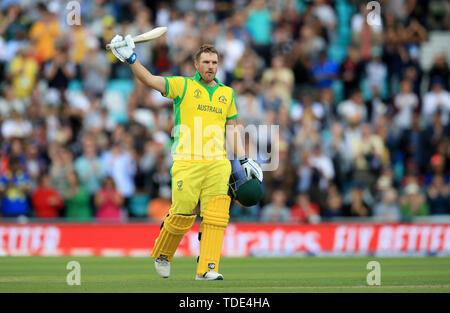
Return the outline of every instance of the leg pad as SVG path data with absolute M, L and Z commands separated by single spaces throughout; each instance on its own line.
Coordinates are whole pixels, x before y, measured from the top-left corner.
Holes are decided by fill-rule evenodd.
M 194 223 L 196 215 L 180 215 L 175 214 L 167 216 L 164 223 L 159 235 L 155 242 L 154 247 L 152 251 L 152 257 L 157 258 L 162 255 L 166 255 L 168 257 L 168 261 L 171 261 L 180 242 L 184 235 L 187 233 Z
M 223 240 L 224 233 L 229 221 L 229 209 L 231 198 L 226 195 L 219 195 L 212 199 L 205 208 L 201 225 L 202 233 L 201 231 L 200 254 L 197 269 L 197 275 L 201 276 L 210 269 L 218 272 L 219 263 Z

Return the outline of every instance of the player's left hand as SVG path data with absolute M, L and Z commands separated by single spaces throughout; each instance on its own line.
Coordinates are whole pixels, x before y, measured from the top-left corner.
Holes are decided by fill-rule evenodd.
M 244 170 L 246 174 L 247 178 L 251 179 L 254 178 L 258 179 L 261 183 L 263 180 L 263 173 L 261 167 L 253 160 L 251 159 L 246 156 L 240 159 L 239 158 L 240 163 Z

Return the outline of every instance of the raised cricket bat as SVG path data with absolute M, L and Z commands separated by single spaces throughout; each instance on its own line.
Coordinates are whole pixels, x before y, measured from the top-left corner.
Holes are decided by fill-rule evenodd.
M 133 38 L 134 44 L 138 43 L 150 41 L 155 39 L 161 36 L 167 31 L 167 27 L 157 27 L 147 32 L 134 37 Z M 126 46 L 126 41 L 124 40 L 119 42 L 111 44 L 107 44 L 106 47 L 107 50 L 111 50 L 109 49 L 114 48 L 122 47 Z

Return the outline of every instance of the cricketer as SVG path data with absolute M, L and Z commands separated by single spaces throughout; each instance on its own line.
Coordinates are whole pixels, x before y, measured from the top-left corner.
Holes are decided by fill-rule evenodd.
M 245 154 L 242 135 L 235 129 L 232 134 L 225 131 L 228 125 L 237 125 L 236 120 L 237 116 L 236 101 L 233 89 L 223 84 L 215 77 L 218 69 L 219 55 L 214 46 L 206 44 L 201 46 L 194 56 L 194 64 L 196 71 L 195 77 L 165 77 L 153 75 L 140 63 L 134 51 L 135 45 L 129 34 L 125 38 L 117 34 L 110 43 L 126 42 L 126 46 L 111 49 L 114 55 L 122 62 L 128 62 L 134 75 L 145 85 L 158 91 L 164 96 L 174 100 L 175 128 L 174 126 L 173 165 L 171 169 L 172 181 L 172 203 L 169 213 L 161 225 L 161 229 L 152 251 L 156 271 L 162 278 L 168 278 L 170 274 L 170 263 L 181 240 L 193 225 L 196 218 L 195 209 L 200 199 L 200 249 L 195 280 L 223 280 L 223 275 L 219 273 L 219 264 L 224 233 L 229 221 L 229 210 L 231 199 L 228 195 L 228 184 L 231 172 L 231 163 L 226 157 L 225 141 L 234 140 L 233 151 L 249 179 L 263 180 L 263 173 L 259 165 Z

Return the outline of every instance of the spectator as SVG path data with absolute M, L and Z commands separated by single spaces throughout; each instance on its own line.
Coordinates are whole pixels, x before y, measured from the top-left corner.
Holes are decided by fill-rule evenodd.
M 34 216 L 40 218 L 56 218 L 60 216 L 60 212 L 64 206 L 64 202 L 62 198 L 56 189 L 52 187 L 49 175 L 45 173 L 39 178 L 39 186 L 35 190 L 32 196 L 31 201 L 34 211 Z
M 332 86 L 333 80 L 338 77 L 338 67 L 331 59 L 327 57 L 326 51 L 322 50 L 319 54 L 319 58 L 313 62 L 311 70 L 311 74 L 315 83 L 318 89 L 325 88 L 329 88 Z
M 103 182 L 102 188 L 95 194 L 95 201 L 96 213 L 95 215 L 98 220 L 113 221 L 118 221 L 122 220 L 123 216 L 121 209 L 121 207 L 123 204 L 123 198 L 118 191 L 115 186 L 114 181 L 111 177 L 106 177 Z
M 335 174 L 334 176 L 334 180 L 338 189 L 342 191 L 344 187 L 345 182 L 347 181 L 350 174 L 352 165 L 351 158 L 352 158 L 351 151 L 351 143 L 349 138 L 347 134 L 345 133 L 341 123 L 336 122 L 331 125 L 331 136 L 326 140 L 322 142 L 324 154 L 330 157 L 332 162 Z
M 80 184 L 78 176 L 75 171 L 70 171 L 67 177 L 68 183 L 68 187 L 64 194 L 64 198 L 66 206 L 65 217 L 71 219 L 82 221 L 90 221 L 93 215 L 90 205 L 90 199 L 89 194 L 85 188 Z
M 131 150 L 125 151 L 123 144 L 114 141 L 110 150 L 104 152 L 103 156 L 101 158 L 102 167 L 105 174 L 113 178 L 115 184 L 120 193 L 125 199 L 124 206 L 128 208 L 128 203 L 129 199 L 133 194 L 135 190 L 134 178 L 137 168 L 136 163 L 132 155 L 133 151 Z
M 36 46 L 37 57 L 40 62 L 46 62 L 54 57 L 55 51 L 55 42 L 59 37 L 61 33 L 60 27 L 56 17 L 53 13 L 48 10 L 44 3 L 40 3 L 39 8 L 41 18 L 32 24 L 29 34 L 31 42 Z
M 432 156 L 436 153 L 441 142 L 443 142 L 445 138 L 448 138 L 450 134 L 450 126 L 444 127 L 442 120 L 442 116 L 441 112 L 436 112 L 433 116 L 430 124 L 426 126 L 426 127 L 423 131 L 423 137 L 424 139 L 422 143 L 422 148 L 423 160 L 426 161 L 431 160 Z
M 432 87 L 432 82 L 436 80 L 437 79 L 441 80 L 443 83 L 443 89 L 448 90 L 450 90 L 450 71 L 449 66 L 445 57 L 445 55 L 438 55 L 434 58 L 432 66 L 428 73 L 428 77 L 430 77 L 430 84 L 429 89 L 433 88 Z
M 336 26 L 337 22 L 337 18 L 334 10 L 331 5 L 328 4 L 327 1 L 323 0 L 314 0 L 314 4 L 313 9 L 314 16 L 316 16 L 321 23 L 329 32 L 333 32 Z
M 0 115 L 1 115 L 6 118 L 6 117 L 10 116 L 11 112 L 14 111 L 18 112 L 22 116 L 25 112 L 26 108 L 25 101 L 21 100 L 15 96 L 14 90 L 11 85 L 7 84 L 5 84 L 3 88 L 2 96 L 0 98 Z
M 39 180 L 41 174 L 46 170 L 46 166 L 44 158 L 39 154 L 38 146 L 34 143 L 28 143 L 25 148 L 26 150 L 25 171 L 28 173 L 32 187 L 32 189 L 35 189 Z
M 282 104 L 283 104 L 283 99 L 279 96 L 277 94 L 275 90 L 275 83 L 273 82 L 266 87 L 263 92 L 263 97 L 262 101 L 263 111 L 267 112 L 268 111 L 272 111 L 277 112 Z
M 11 139 L 12 137 L 25 138 L 31 135 L 32 131 L 32 127 L 31 122 L 27 120 L 17 111 L 13 110 L 11 114 L 11 118 L 5 121 L 1 126 L 1 135 L 7 140 Z
M 368 16 L 369 10 L 365 3 L 359 3 L 359 12 L 352 17 L 351 22 L 351 28 L 352 34 L 353 44 L 357 46 L 360 51 L 362 59 L 366 60 L 370 58 L 370 52 L 371 48 L 382 43 L 383 21 L 380 14 L 372 14 L 371 17 L 372 18 L 371 23 L 367 23 Z
M 14 94 L 18 99 L 23 100 L 30 96 L 31 92 L 35 85 L 39 69 L 38 64 L 31 53 L 31 47 L 28 45 L 24 45 L 19 48 L 17 56 L 13 59 L 10 65 L 9 69 L 9 74 L 11 78 Z
M 248 30 L 250 34 L 252 41 L 254 50 L 264 59 L 266 65 L 270 64 L 269 63 L 270 57 L 270 40 L 272 32 L 272 22 L 273 16 L 270 11 L 267 7 L 264 0 L 251 0 L 247 8 L 247 18 L 245 23 Z
M 276 190 L 281 189 L 287 198 L 287 199 L 291 199 L 292 193 L 292 187 L 296 179 L 295 174 L 295 170 L 291 160 L 289 158 L 289 148 L 286 143 L 280 141 L 279 146 L 279 166 L 273 171 L 269 171 L 265 173 L 264 183 L 266 187 L 265 193 L 266 197 L 266 201 L 271 201 L 271 196 Z
M 400 207 L 402 219 L 404 221 L 410 221 L 416 216 L 429 216 L 429 208 L 424 195 L 421 191 L 419 187 L 416 183 L 410 183 L 404 189 L 405 193 L 403 197 L 401 197 L 400 202 Z
M 238 106 L 238 112 L 243 112 L 239 114 L 240 119 L 243 121 L 244 125 L 258 125 L 263 124 L 265 118 L 264 111 L 260 97 L 257 96 L 253 90 L 247 89 L 242 94 L 236 101 Z
M 435 176 L 432 181 L 431 185 L 427 188 L 427 202 L 429 206 L 430 210 L 430 214 L 435 215 L 446 214 L 450 214 L 450 193 L 449 186 L 445 184 L 443 176 Z
M 50 100 L 54 105 L 59 106 L 66 100 L 65 96 L 65 92 L 69 85 L 70 80 L 75 77 L 75 66 L 69 59 L 68 53 L 66 48 L 60 44 L 55 50 L 54 57 L 50 60 L 46 64 L 44 68 L 44 74 L 47 81 L 49 89 L 48 96 Z
M 425 120 L 428 125 L 431 123 L 432 116 L 437 112 L 441 113 L 442 124 L 445 126 L 449 123 L 450 105 L 450 94 L 447 90 L 443 89 L 443 83 L 442 79 L 438 78 L 434 78 L 432 82 L 432 86 L 431 91 L 425 94 L 423 101 L 423 112 Z
M 387 150 L 382 139 L 377 135 L 373 133 L 369 124 L 363 124 L 361 127 L 361 139 L 354 141 L 352 148 L 354 165 L 354 179 L 363 183 L 366 187 L 372 188 L 376 179 L 380 172 L 383 164 L 387 164 Z
M 374 206 L 374 210 L 373 215 L 376 220 L 383 222 L 399 222 L 401 218 L 400 208 L 397 204 L 397 192 L 392 188 L 388 188 L 382 192 L 382 200 Z
M 304 119 L 312 120 L 316 129 L 322 129 L 322 122 L 325 116 L 325 110 L 323 106 L 320 102 L 315 102 L 312 97 L 308 92 L 304 92 L 300 96 L 301 101 L 299 105 L 291 106 L 291 118 L 296 121 L 300 120 L 302 123 Z
M 97 193 L 101 186 L 102 180 L 104 179 L 104 175 L 100 157 L 97 156 L 96 145 L 94 139 L 86 136 L 82 142 L 83 154 L 75 160 L 74 164 L 74 168 L 77 174 L 80 179 L 80 183 L 85 187 L 91 196 Z
M 30 191 L 30 181 L 28 175 L 20 169 L 21 166 L 19 160 L 15 158 L 11 158 L 9 161 L 9 170 L 1 177 L 0 182 L 1 210 L 1 215 L 4 217 L 10 217 L 25 216 L 30 214 L 29 209 L 28 199 Z
M 350 192 L 349 201 L 344 205 L 343 210 L 343 216 L 352 217 L 367 217 L 372 216 L 372 210 L 370 206 L 366 202 L 363 198 L 363 188 L 359 183 L 355 183 Z
M 82 79 L 81 74 L 81 64 L 84 59 L 88 49 L 87 46 L 87 42 L 92 35 L 86 27 L 86 21 L 81 20 L 79 25 L 76 24 L 71 26 L 68 31 L 67 38 L 68 36 L 69 57 L 70 61 L 75 65 L 75 79 L 80 80 Z
M 375 127 L 384 121 L 385 117 L 390 113 L 390 109 L 383 99 L 381 95 L 381 91 L 377 85 L 373 85 L 372 87 L 370 99 L 366 103 L 366 107 L 368 111 L 368 121 Z
M 244 42 L 236 38 L 232 30 L 228 28 L 226 35 L 225 40 L 221 41 L 217 47 L 218 51 L 223 55 L 223 67 L 225 71 L 226 77 L 226 81 L 225 79 L 226 85 L 230 83 L 232 79 L 232 74 L 238 62 L 243 55 L 245 50 L 245 46 Z
M 446 170 L 445 158 L 442 153 L 440 154 L 438 150 L 441 149 L 446 149 L 446 145 L 444 145 L 440 143 L 437 148 L 436 154 L 435 152 L 430 159 L 430 167 L 431 171 L 426 173 L 424 179 L 425 177 L 425 182 L 424 180 L 425 185 L 429 185 L 432 181 L 435 176 L 441 176 L 443 177 L 446 184 L 450 184 L 450 172 Z
M 51 162 L 49 173 L 52 187 L 55 187 L 60 195 L 64 196 L 70 187 L 69 180 L 69 175 L 72 170 L 73 172 L 72 160 L 72 156 L 70 152 L 66 149 L 57 145 L 52 146 L 54 147 L 50 147 L 49 151 Z
M 319 55 L 320 51 L 324 51 L 326 47 L 326 42 L 322 37 L 318 36 L 315 30 L 312 25 L 306 24 L 301 27 L 300 32 L 299 44 L 301 48 L 310 60 L 316 59 Z
M 371 58 L 367 62 L 365 68 L 365 73 L 367 77 L 368 84 L 370 88 L 376 87 L 379 91 L 383 89 L 385 81 L 387 78 L 387 67 L 383 62 L 381 58 L 381 54 L 382 52 L 380 47 L 373 47 L 371 50 Z
M 344 121 L 347 124 L 353 124 L 351 123 L 357 124 L 361 122 L 367 121 L 368 117 L 368 113 L 365 105 L 364 104 L 362 92 L 358 89 L 352 91 L 350 98 L 338 104 L 337 111 L 339 115 Z
M 289 209 L 286 205 L 286 197 L 283 191 L 279 190 L 275 190 L 272 195 L 272 201 L 268 204 L 262 208 L 261 217 L 260 222 L 269 222 L 274 223 L 283 222 L 287 222 L 291 221 L 290 213 Z
M 323 153 L 320 145 L 316 145 L 313 150 L 310 160 L 309 160 L 312 166 L 317 172 L 318 177 L 317 178 L 317 185 L 319 188 L 322 195 L 326 190 L 333 179 L 335 175 L 333 164 L 331 158 Z M 318 203 L 322 204 L 321 202 Z
M 107 86 L 107 80 L 110 74 L 110 64 L 107 59 L 104 53 L 99 50 L 99 43 L 97 38 L 90 38 L 87 44 L 88 50 L 83 61 L 81 65 L 81 69 L 83 80 L 83 86 L 85 91 L 89 94 L 94 95 L 98 97 L 102 95 Z
M 322 215 L 321 215 L 323 220 L 328 220 L 333 218 L 342 216 L 343 204 L 342 198 L 334 185 L 331 185 L 328 190 L 327 197 L 326 205 L 322 211 Z
M 343 94 L 346 99 L 350 97 L 351 92 L 359 87 L 359 86 L 364 69 L 364 64 L 361 60 L 358 50 L 355 46 L 349 46 L 346 59 L 342 62 L 339 69 L 340 77 L 343 83 L 344 92 Z
M 422 147 L 424 146 L 425 140 L 424 132 L 420 128 L 420 113 L 413 113 L 411 127 L 410 129 L 404 129 L 402 133 L 400 133 L 399 137 L 399 141 L 398 145 L 402 151 L 404 155 L 405 159 L 412 159 L 418 166 L 422 167 L 423 163 L 423 154 Z
M 419 103 L 419 99 L 416 94 L 412 93 L 412 87 L 411 82 L 407 80 L 402 80 L 400 87 L 400 93 L 394 97 L 394 106 L 398 111 L 395 118 L 396 126 L 402 131 L 409 129 L 411 129 L 413 117 L 414 110 L 418 109 Z
M 310 202 L 309 195 L 306 193 L 301 193 L 296 196 L 296 200 L 295 204 L 291 208 L 291 217 L 292 221 L 296 222 L 305 223 L 316 223 L 320 222 L 319 208 L 316 203 Z
M 276 95 L 283 99 L 283 104 L 288 107 L 290 106 L 292 94 L 292 89 L 294 85 L 294 75 L 291 69 L 285 66 L 283 56 L 274 56 L 272 59 L 271 68 L 267 69 L 263 74 L 262 78 L 262 82 L 266 87 L 273 82 Z

